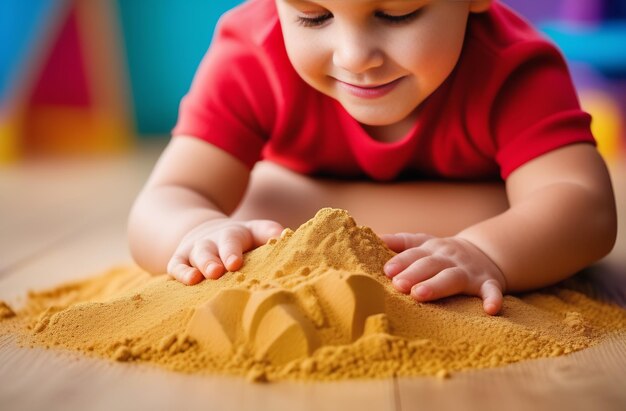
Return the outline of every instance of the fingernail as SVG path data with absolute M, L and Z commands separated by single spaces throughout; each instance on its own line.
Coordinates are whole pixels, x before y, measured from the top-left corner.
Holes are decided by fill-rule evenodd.
M 397 273 L 396 271 L 398 266 L 395 264 L 391 263 L 384 266 L 384 270 L 385 274 L 389 277 Z
M 213 278 L 220 267 L 218 264 L 214 263 L 211 263 L 207 265 L 206 269 L 206 273 L 208 277 Z
M 396 288 L 402 291 L 403 292 L 408 292 L 410 289 L 410 283 L 406 280 L 397 277 L 392 280 L 392 281 Z
M 184 275 L 183 279 L 183 283 L 187 285 L 191 285 L 195 277 L 196 271 L 194 270 L 190 270 Z
M 496 304 L 492 303 L 488 303 L 484 305 L 484 309 L 487 314 L 492 315 L 496 315 L 498 312 Z
M 424 286 L 416 286 L 418 287 L 414 287 L 411 291 L 411 294 L 415 297 L 419 299 L 426 299 L 430 297 L 431 295 L 431 290 Z
M 238 260 L 237 256 L 233 255 L 232 254 L 229 258 L 228 256 L 226 263 L 227 267 L 232 267 L 233 264 Z

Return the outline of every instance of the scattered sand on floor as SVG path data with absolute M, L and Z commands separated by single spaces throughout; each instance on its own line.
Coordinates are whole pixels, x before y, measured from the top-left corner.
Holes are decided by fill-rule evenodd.
M 88 280 L 65 285 L 46 291 L 29 293 L 25 306 L 15 313 L 5 304 L 0 304 L 0 326 L 11 325 L 10 329 L 22 336 L 22 344 L 64 348 L 125 362 L 147 362 L 188 373 L 222 373 L 242 375 L 253 381 L 292 379 L 332 380 L 350 378 L 426 375 L 446 377 L 453 371 L 499 366 L 527 359 L 559 356 L 594 345 L 611 334 L 626 329 L 626 311 L 616 306 L 595 300 L 580 292 L 561 286 L 519 296 L 506 296 L 501 316 L 485 315 L 479 298 L 460 296 L 422 305 L 396 291 L 382 272 L 383 265 L 393 254 L 369 228 L 358 226 L 344 210 L 324 209 L 296 231 L 286 231 L 282 237 L 246 254 L 242 270 L 225 274 L 221 279 L 187 287 L 165 276 L 151 277 L 135 267 L 122 267 Z
M 0 300 L 0 320 L 2 319 L 6 319 L 11 318 L 15 316 L 15 312 L 11 309 L 11 307 L 4 302 Z

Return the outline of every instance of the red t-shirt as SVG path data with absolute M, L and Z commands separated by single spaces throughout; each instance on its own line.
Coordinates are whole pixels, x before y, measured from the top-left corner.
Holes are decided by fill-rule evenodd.
M 487 13 L 470 15 L 464 46 L 458 63 L 446 81 L 422 103 L 416 124 L 408 134 L 396 142 L 386 143 L 373 140 L 337 101 L 317 91 L 304 82 L 293 69 L 286 53 L 274 0 L 251 0 L 225 14 L 218 25 L 214 39 L 197 72 L 190 90 L 181 102 L 178 122 L 172 134 L 194 136 L 221 148 L 251 167 L 262 158 L 273 161 L 300 173 L 349 178 L 367 178 L 384 181 L 402 178 L 491 179 L 500 177 L 505 179 L 516 168 L 535 157 L 564 145 L 579 142 L 595 143 L 590 128 L 590 116 L 581 110 L 565 63 L 559 52 L 514 12 L 496 2 Z

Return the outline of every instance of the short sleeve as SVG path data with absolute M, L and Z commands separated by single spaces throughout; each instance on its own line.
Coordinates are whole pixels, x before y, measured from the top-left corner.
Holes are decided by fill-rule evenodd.
M 177 123 L 173 131 L 173 135 L 187 135 L 199 138 L 220 148 L 238 158 L 250 168 L 260 159 L 261 153 L 272 126 L 274 106 L 270 87 L 265 75 L 266 69 L 260 46 L 240 37 L 222 24 L 218 26 L 214 40 L 199 66 L 189 91 L 181 101 Z
M 569 144 L 582 142 L 596 144 L 590 129 L 591 116 L 580 109 L 579 102 L 565 62 L 559 52 L 549 43 L 523 43 L 506 51 L 502 59 L 511 62 L 506 76 L 494 101 L 490 116 L 490 125 L 497 147 L 496 160 L 500 167 L 501 176 L 505 179 L 519 166 L 547 152 Z

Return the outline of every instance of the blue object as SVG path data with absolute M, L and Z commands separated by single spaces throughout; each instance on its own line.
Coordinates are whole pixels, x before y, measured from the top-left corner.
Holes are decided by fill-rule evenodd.
M 117 0 L 124 37 L 135 112 L 135 120 L 140 136 L 161 135 L 169 133 L 175 124 L 180 100 L 189 88 L 196 69 L 211 41 L 215 25 L 219 17 L 227 10 L 239 4 L 242 0 L 159 0 L 141 1 Z
M 29 58 L 33 58 L 32 52 L 36 45 L 36 41 L 41 38 L 47 22 L 52 14 L 52 9 L 59 6 L 59 0 L 1 0 L 0 5 L 0 107 L 8 101 L 11 92 L 17 81 L 18 74 L 23 73 Z
M 597 25 L 580 25 L 563 22 L 553 22 L 540 25 L 541 29 L 559 46 L 568 60 L 574 62 L 584 62 L 596 69 L 608 75 L 614 75 L 621 76 L 626 75 L 626 20 L 610 20 Z

